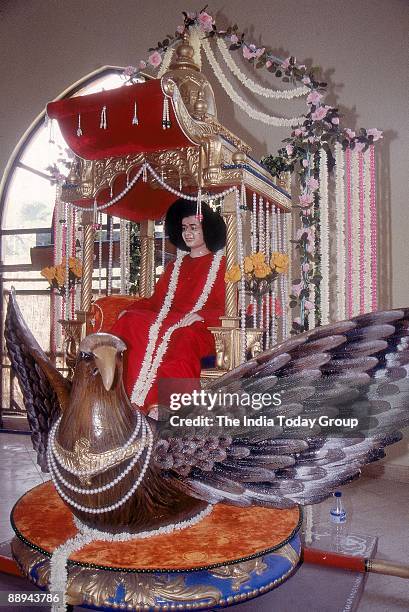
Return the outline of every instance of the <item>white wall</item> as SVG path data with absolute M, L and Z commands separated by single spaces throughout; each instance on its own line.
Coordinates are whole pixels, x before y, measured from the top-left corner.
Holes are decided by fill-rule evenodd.
M 380 235 L 380 306 L 395 307 L 409 304 L 407 271 L 409 258 L 409 221 L 407 191 L 407 165 L 409 142 L 407 127 L 408 72 L 407 37 L 409 22 L 409 7 L 406 0 L 290 0 L 283 2 L 267 0 L 238 0 L 227 2 L 213 0 L 209 8 L 222 24 L 236 22 L 242 28 L 247 28 L 257 44 L 270 45 L 279 56 L 295 55 L 299 61 L 310 61 L 322 67 L 324 77 L 330 84 L 328 102 L 339 105 L 350 127 L 378 127 L 385 135 L 381 148 Z M 103 65 L 129 65 L 146 56 L 146 49 L 182 23 L 181 10 L 199 10 L 206 3 L 183 0 L 168 0 L 145 2 L 133 0 L 0 0 L 0 44 L 1 48 L 0 79 L 2 94 L 0 121 L 0 172 L 2 172 L 15 145 L 35 116 L 43 109 L 46 102 L 84 75 Z M 251 144 L 258 156 L 277 149 L 287 132 L 256 124 L 228 101 L 216 86 L 220 120 Z M 398 462 L 409 464 L 409 458 L 405 453 L 405 444 L 400 444 L 394 453 Z M 301 107 L 295 103 L 288 114 L 295 114 Z

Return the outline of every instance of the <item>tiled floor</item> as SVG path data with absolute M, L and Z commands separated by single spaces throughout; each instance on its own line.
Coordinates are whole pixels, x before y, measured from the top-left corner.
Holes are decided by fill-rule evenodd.
M 343 488 L 345 503 L 348 513 L 348 528 L 351 532 L 378 536 L 378 558 L 409 564 L 409 488 L 407 484 L 369 478 L 363 478 Z M 32 449 L 30 436 L 0 433 L 0 542 L 10 539 L 13 534 L 9 521 L 10 510 L 19 497 L 30 488 L 48 479 L 48 475 L 42 473 L 36 463 L 36 455 Z M 409 580 L 372 574 L 368 578 L 364 594 L 359 605 L 358 612 L 409 612 Z M 328 514 L 331 503 L 329 500 L 314 507 L 313 518 L 315 523 L 328 523 Z M 294 609 L 287 612 L 325 612 L 330 608 L 322 601 L 317 603 L 316 610 Z M 257 599 L 248 608 L 258 612 Z

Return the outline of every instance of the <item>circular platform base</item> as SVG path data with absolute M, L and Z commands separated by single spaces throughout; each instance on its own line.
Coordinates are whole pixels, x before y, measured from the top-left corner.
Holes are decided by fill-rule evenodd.
M 255 597 L 279 585 L 293 573 L 299 562 L 301 548 L 298 533 L 301 520 L 299 508 L 284 510 L 258 508 L 238 508 L 219 504 L 198 524 L 173 534 L 156 536 L 147 539 L 123 542 L 93 542 L 70 556 L 67 594 L 69 603 L 104 610 L 122 609 L 135 610 L 206 609 L 227 606 Z M 62 501 L 50 482 L 36 487 L 24 495 L 13 508 L 11 519 L 16 535 L 12 544 L 13 555 L 25 575 L 40 587 L 47 588 L 50 575 L 50 558 L 55 548 L 77 533 L 70 510 Z

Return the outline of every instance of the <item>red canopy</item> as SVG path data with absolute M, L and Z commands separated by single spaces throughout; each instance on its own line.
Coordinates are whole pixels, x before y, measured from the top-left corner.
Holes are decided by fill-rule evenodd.
M 47 107 L 48 116 L 57 120 L 64 138 L 69 146 L 77 156 L 85 159 L 92 160 L 165 150 L 170 150 L 188 146 L 192 143 L 181 130 L 173 111 L 172 104 L 169 104 L 171 127 L 163 130 L 162 123 L 164 96 L 160 80 L 155 79 L 147 82 L 49 103 Z M 134 187 L 115 204 L 105 211 L 109 214 L 136 221 L 161 218 L 171 203 L 176 199 L 175 195 L 163 189 L 153 189 L 140 178 Z M 121 175 L 116 178 L 113 187 L 113 196 L 122 192 L 126 185 L 126 177 Z M 98 205 L 105 203 L 112 198 L 110 191 L 106 188 L 97 194 Z M 106 129 L 100 128 L 102 108 L 106 108 Z M 90 206 L 94 201 L 87 199 L 74 202 L 80 206 Z M 132 121 L 135 109 L 135 101 L 137 106 L 138 125 L 134 125 Z M 76 135 L 80 119 L 82 135 Z M 130 175 L 131 180 L 137 171 L 137 167 Z
M 161 88 L 161 81 L 156 79 L 146 82 L 88 95 L 75 97 L 49 103 L 47 107 L 48 117 L 57 119 L 64 138 L 71 149 L 80 157 L 90 160 L 121 156 L 143 152 L 150 152 L 184 147 L 192 144 L 182 131 L 179 126 L 170 103 L 170 113 L 171 127 L 163 130 L 162 121 L 164 95 Z M 102 107 L 106 107 L 106 129 L 100 128 Z M 137 105 L 138 125 L 132 125 L 135 101 Z M 79 116 L 83 135 L 77 136 Z

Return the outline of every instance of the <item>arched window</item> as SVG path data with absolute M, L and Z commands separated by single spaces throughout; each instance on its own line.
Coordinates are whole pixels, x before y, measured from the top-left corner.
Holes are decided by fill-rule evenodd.
M 54 121 L 52 134 L 45 122 L 45 110 L 33 122 L 17 145 L 6 168 L 0 188 L 0 213 L 1 217 L 0 244 L 1 249 L 0 282 L 1 293 L 0 314 L 2 325 L 1 334 L 4 339 L 3 327 L 7 298 L 12 286 L 15 288 L 23 315 L 35 337 L 46 352 L 50 352 L 50 293 L 47 282 L 40 274 L 41 268 L 50 264 L 52 255 L 51 228 L 56 195 L 55 182 L 51 168 L 57 168 L 66 173 L 62 159 L 67 159 L 65 144 Z M 61 94 L 59 99 L 92 93 L 121 86 L 124 82 L 121 68 L 104 67 L 82 79 Z M 3 340 L 2 347 L 2 372 L 1 405 L 3 415 L 25 415 L 20 389 L 10 369 Z M 62 367 L 61 355 L 57 354 L 55 358 L 57 367 Z

